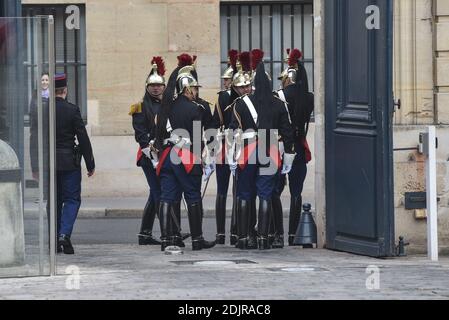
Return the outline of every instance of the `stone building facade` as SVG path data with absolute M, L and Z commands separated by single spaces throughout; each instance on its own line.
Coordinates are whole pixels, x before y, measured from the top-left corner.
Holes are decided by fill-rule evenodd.
M 112 0 L 23 0 L 22 4 L 84 4 L 86 13 L 87 91 L 87 121 L 95 152 L 98 167 L 97 176 L 83 186 L 84 197 L 136 197 L 146 195 L 147 189 L 143 175 L 134 163 L 136 150 L 130 118 L 127 114 L 130 105 L 143 96 L 143 84 L 149 68 L 149 61 L 153 55 L 165 56 L 168 70 L 175 68 L 176 56 L 185 51 L 198 56 L 198 71 L 203 87 L 200 93 L 210 101 L 215 101 L 215 94 L 220 88 L 220 0 L 134 0 L 130 1 Z M 394 144 L 395 148 L 416 147 L 419 133 L 425 130 L 425 125 L 435 124 L 440 142 L 438 152 L 438 179 L 440 248 L 449 250 L 449 146 L 446 142 L 449 138 L 449 2 L 445 0 L 395 0 L 394 61 L 394 91 L 396 99 L 401 99 L 402 105 L 394 117 Z M 322 0 L 314 0 L 314 84 L 316 99 L 315 123 L 309 135 L 315 158 L 310 167 L 303 197 L 315 205 L 321 245 L 325 243 L 325 229 L 324 122 L 324 24 L 326 20 Z M 416 212 L 404 209 L 404 193 L 414 191 L 425 191 L 425 161 L 419 154 L 412 152 L 394 152 L 396 236 L 404 235 L 415 251 L 426 251 L 426 219 L 416 219 Z M 289 1 L 247 1 L 244 3 L 284 3 Z M 214 194 L 213 182 L 208 192 Z

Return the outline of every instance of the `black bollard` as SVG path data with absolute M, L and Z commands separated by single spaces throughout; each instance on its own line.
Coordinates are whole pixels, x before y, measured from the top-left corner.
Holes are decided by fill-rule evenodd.
M 311 205 L 307 203 L 303 205 L 303 212 L 301 216 L 299 225 L 298 226 L 293 244 L 295 246 L 301 246 L 304 248 L 313 248 L 313 244 L 317 244 L 317 228 L 315 222 L 311 213 Z

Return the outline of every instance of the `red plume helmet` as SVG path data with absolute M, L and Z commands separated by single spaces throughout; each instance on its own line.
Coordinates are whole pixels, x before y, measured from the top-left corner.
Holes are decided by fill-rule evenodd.
M 253 49 L 251 52 L 251 64 L 252 70 L 256 70 L 256 69 L 260 62 L 262 62 L 264 56 L 264 52 L 262 50 L 258 49 Z
M 236 69 L 236 65 L 238 57 L 238 51 L 236 50 L 232 49 L 228 52 L 229 62 L 230 66 L 232 66 L 235 71 Z
M 163 58 L 159 56 L 154 56 L 151 62 L 151 65 L 156 64 L 157 66 L 157 71 L 159 75 L 164 76 L 166 71 L 165 66 L 165 64 Z
M 298 60 L 302 58 L 302 56 L 303 56 L 301 51 L 297 49 L 293 49 L 289 54 L 288 65 L 291 67 L 297 67 L 298 63 Z
M 251 71 L 250 54 L 250 52 L 248 52 L 244 51 L 246 52 L 241 52 L 239 56 L 239 60 L 242 67 L 243 71 L 247 72 Z
M 182 67 L 181 68 L 186 66 L 193 65 L 194 61 L 194 58 L 188 54 L 186 53 L 184 53 L 177 57 L 178 61 L 178 67 Z M 196 56 L 194 56 L 195 58 L 196 60 Z

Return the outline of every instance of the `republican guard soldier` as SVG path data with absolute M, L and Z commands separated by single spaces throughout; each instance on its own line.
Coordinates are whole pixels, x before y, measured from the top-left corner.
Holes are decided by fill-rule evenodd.
M 285 151 L 283 172 L 288 172 L 291 168 L 291 163 L 294 157 L 293 136 L 293 130 L 288 118 L 288 114 L 282 102 L 273 96 L 269 79 L 265 71 L 263 64 L 259 62 L 254 80 L 255 92 L 249 95 L 244 95 L 237 100 L 234 107 L 230 127 L 234 132 L 236 147 L 230 149 L 229 159 L 232 172 L 237 175 L 237 211 L 239 235 L 238 248 L 243 249 L 248 249 L 248 226 L 251 222 L 250 215 L 250 204 L 256 193 L 259 199 L 258 228 L 258 246 L 260 250 L 269 249 L 268 238 L 269 224 L 275 178 L 276 173 L 280 165 L 277 137 L 271 137 L 272 130 L 276 130 L 283 137 Z M 251 74 L 240 73 L 235 79 L 239 76 L 243 77 L 242 81 L 251 86 Z M 270 136 L 264 140 L 263 136 Z M 268 158 L 268 162 L 261 161 Z
M 137 166 L 141 167 L 146 178 L 149 188 L 149 196 L 144 209 L 138 241 L 139 245 L 160 245 L 161 243 L 152 236 L 152 232 L 155 219 L 159 206 L 161 189 L 159 181 L 154 166 L 157 161 L 157 154 L 154 149 L 155 127 L 155 119 L 160 111 L 162 95 L 165 88 L 165 81 L 164 77 L 165 71 L 165 64 L 162 57 L 153 57 L 151 64 L 152 68 L 147 78 L 145 85 L 145 93 L 143 99 L 139 103 L 132 105 L 129 113 L 132 117 L 132 122 L 135 133 L 135 139 L 139 146 L 137 157 Z
M 295 149 L 297 153 L 293 163 L 292 169 L 288 175 L 288 179 L 291 199 L 290 204 L 288 239 L 289 246 L 293 245 L 294 239 L 299 222 L 302 205 L 302 191 L 307 172 L 307 164 L 311 159 L 311 155 L 306 138 L 310 116 L 313 110 L 313 95 L 309 93 L 307 73 L 301 60 L 303 54 L 297 49 L 287 50 L 288 56 L 286 60 L 288 66 L 282 73 L 279 78 L 282 84 L 282 89 L 277 91 L 276 94 L 285 104 L 289 111 L 294 130 L 294 139 Z M 281 248 L 284 246 L 282 216 L 282 206 L 280 198 L 286 183 L 286 175 L 282 174 L 278 177 L 273 197 L 273 201 L 274 219 L 276 228 L 273 243 L 273 248 Z
M 215 242 L 206 241 L 202 234 L 202 226 L 203 210 L 201 192 L 201 185 L 203 172 L 201 159 L 202 149 L 202 139 L 196 140 L 193 135 L 195 125 L 203 127 L 204 112 L 205 106 L 197 102 L 199 85 L 192 73 L 195 68 L 191 65 L 179 67 L 171 74 L 162 102 L 162 109 L 157 124 L 157 136 L 156 145 L 160 151 L 159 162 L 157 170 L 161 183 L 161 204 L 159 213 L 161 229 L 161 250 L 164 251 L 167 246 L 173 244 L 173 235 L 168 228 L 169 217 L 173 216 L 173 204 L 177 199 L 178 190 L 182 191 L 188 207 L 188 216 L 192 241 L 192 250 L 208 249 L 214 246 Z M 199 148 L 199 154 L 195 152 Z M 177 96 L 175 100 L 175 89 Z
M 219 92 L 217 102 L 215 106 L 213 117 L 215 125 L 217 129 L 217 142 L 219 145 L 217 149 L 217 163 L 216 168 L 217 190 L 217 194 L 215 206 L 216 212 L 216 223 L 217 229 L 216 240 L 217 244 L 225 244 L 226 216 L 226 203 L 231 172 L 225 159 L 226 141 L 225 137 L 227 135 L 232 114 L 231 104 L 239 95 L 232 84 L 232 79 L 237 67 L 236 65 L 238 54 L 237 50 L 229 50 L 229 56 L 228 67 L 222 76 L 224 86 L 225 90 Z M 237 241 L 237 237 L 235 227 L 235 211 L 233 207 L 231 222 L 231 245 L 235 245 Z

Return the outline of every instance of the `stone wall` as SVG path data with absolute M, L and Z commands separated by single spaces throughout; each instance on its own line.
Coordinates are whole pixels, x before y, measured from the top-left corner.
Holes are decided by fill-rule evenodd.
M 440 199 L 438 206 L 439 235 L 440 247 L 444 252 L 449 250 L 449 214 L 448 210 L 449 182 L 448 167 L 449 151 L 445 143 L 449 137 L 449 113 L 447 109 L 449 98 L 449 2 L 444 0 L 395 0 L 395 22 L 394 71 L 394 92 L 396 99 L 400 98 L 403 106 L 395 113 L 394 142 L 394 148 L 417 147 L 419 133 L 427 131 L 425 124 L 439 124 L 436 132 L 440 142 L 437 154 L 437 188 Z M 402 151 L 394 153 L 395 189 L 395 216 L 396 236 L 403 235 L 412 243 L 410 249 L 414 252 L 426 253 L 426 219 L 422 217 L 414 210 L 405 210 L 404 201 L 405 192 L 426 191 L 425 158 L 416 152 L 406 152 Z
M 402 104 L 401 109 L 396 112 L 395 117 L 395 124 L 401 125 L 432 124 L 434 120 L 435 106 L 433 92 L 434 87 L 433 78 L 433 62 L 432 11 L 432 0 L 394 0 L 394 9 L 394 91 L 396 99 L 401 99 Z
M 420 213 L 414 210 L 405 210 L 405 192 L 422 192 L 426 190 L 426 168 L 425 157 L 414 151 L 399 151 L 394 153 L 395 213 L 395 230 L 397 237 L 402 234 L 410 243 L 410 249 L 414 252 L 425 253 L 427 249 L 426 226 L 426 219 L 420 215 Z M 440 141 L 437 153 L 437 190 L 440 200 L 438 204 L 438 215 L 439 241 L 440 249 L 446 253 L 449 253 L 449 168 L 448 164 L 449 154 L 449 146 L 444 142 L 449 136 L 449 126 L 437 126 L 437 135 Z M 427 132 L 426 126 L 396 126 L 394 133 L 394 148 L 401 148 L 416 147 L 418 143 L 419 132 Z
M 436 105 L 438 112 L 436 121 L 441 124 L 449 124 L 449 1 L 443 0 L 437 0 L 435 3 L 435 41 L 436 73 L 434 77 L 436 86 L 435 90 L 436 100 Z
M 158 55 L 165 57 L 168 74 L 176 67 L 178 55 L 184 52 L 198 55 L 197 66 L 202 86 L 201 95 L 209 100 L 215 100 L 215 93 L 219 90 L 220 58 L 219 0 L 135 0 L 131 1 L 113 0 L 79 0 L 75 1 L 57 0 L 23 0 L 23 4 L 42 3 L 85 3 L 86 7 L 87 62 L 88 120 L 92 136 L 112 136 L 131 135 L 133 131 L 128 114 L 130 105 L 142 98 L 144 91 L 144 84 L 150 68 L 150 62 L 153 56 Z

